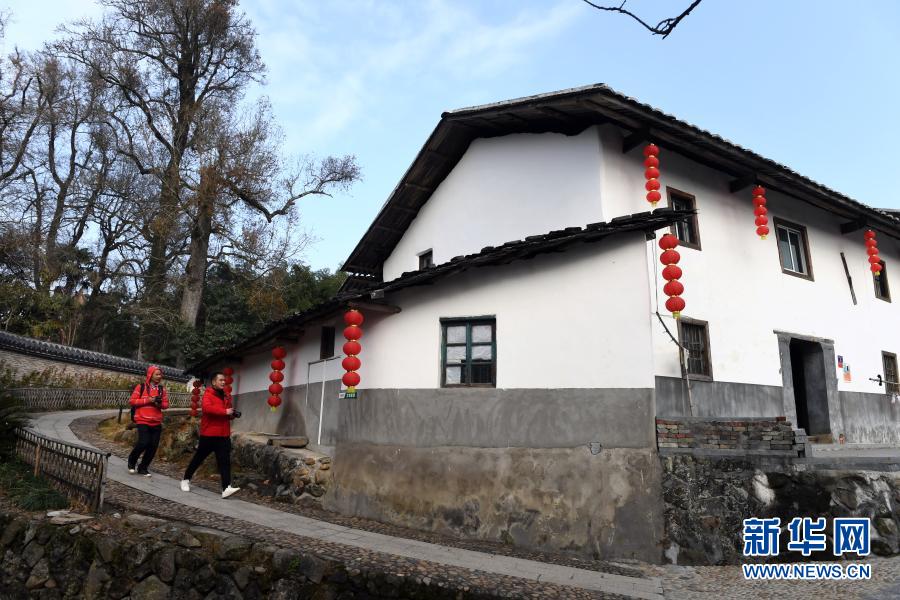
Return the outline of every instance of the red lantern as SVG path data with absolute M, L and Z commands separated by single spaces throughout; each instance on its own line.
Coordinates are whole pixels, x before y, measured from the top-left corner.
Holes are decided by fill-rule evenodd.
M 285 363 L 282 359 L 277 359 L 272 361 L 270 366 L 274 370 L 284 370 L 285 368 Z
M 662 274 L 663 278 L 667 281 L 679 279 L 682 277 L 682 272 L 681 268 L 674 264 L 670 264 L 664 268 Z
M 280 395 L 284 390 L 283 386 L 279 383 L 273 383 L 269 385 L 268 390 L 271 395 Z
M 866 251 L 869 256 L 870 269 L 872 272 L 874 277 L 879 277 L 882 267 L 877 245 L 876 232 L 872 229 L 865 231 L 864 236 L 866 247 Z
M 358 326 L 354 325 L 350 325 L 344 329 L 344 337 L 349 340 L 354 341 L 359 340 L 362 336 L 363 330 Z
M 223 386 L 223 391 L 224 391 L 226 395 L 231 395 L 233 389 L 231 385 L 227 385 Z
M 685 302 L 682 297 L 674 296 L 667 299 L 665 304 L 666 308 L 671 312 L 675 318 L 680 318 L 680 312 L 684 310 L 685 306 Z
M 762 186 L 757 185 L 752 189 L 753 198 L 755 221 L 757 228 L 756 233 L 761 239 L 765 240 L 769 232 L 767 215 L 768 211 L 766 205 L 766 199 L 765 195 L 766 191 Z
M 227 385 L 229 385 L 233 384 L 234 381 L 232 377 L 230 376 L 226 376 L 224 379 L 224 383 Z
M 647 190 L 646 199 L 654 209 L 661 198 L 660 190 L 661 186 L 658 180 L 660 175 L 659 166 L 659 149 L 655 144 L 651 143 L 644 148 L 643 153 L 645 157 L 644 165 L 646 169 L 644 174 L 647 181 L 644 188 Z
M 351 309 L 346 312 L 344 316 L 344 320 L 345 324 L 349 326 L 353 325 L 360 326 L 363 324 L 364 320 L 363 314 L 359 311 L 355 309 Z
M 194 389 L 198 391 L 202 384 L 200 380 L 199 379 L 195 379 L 192 384 Z
M 361 362 L 359 358 L 355 356 L 349 356 L 344 358 L 342 362 L 342 368 L 346 371 L 357 371 L 361 366 Z
M 274 383 L 279 383 L 284 380 L 284 376 L 282 372 L 278 371 L 274 371 L 270 373 L 269 379 Z
M 673 249 L 667 249 L 661 254 L 660 260 L 663 265 L 668 265 L 677 264 L 680 260 L 680 254 Z
M 661 238 L 659 242 L 659 247 L 664 250 L 672 249 L 676 248 L 679 244 L 678 238 L 670 233 L 665 233 Z
M 273 395 L 268 398 L 267 402 L 270 407 L 272 412 L 275 412 L 277 408 L 282 402 L 280 397 L 276 395 Z
M 226 376 L 227 377 L 231 376 L 235 373 L 234 372 L 233 368 L 229 367 L 226 367 L 222 369 L 222 374 Z
M 345 343 L 342 348 L 345 355 L 359 355 L 361 352 L 361 344 L 357 341 L 353 340 Z
M 286 350 L 283 347 L 279 346 L 272 349 L 272 357 L 276 359 L 284 359 L 287 354 Z
M 361 379 L 358 373 L 354 371 L 349 371 L 344 374 L 342 378 L 342 382 L 349 388 L 357 386 L 360 383 Z
M 671 280 L 666 283 L 664 287 L 664 293 L 668 296 L 680 296 L 684 292 L 684 288 L 683 284 L 676 280 Z
M 663 251 L 660 257 L 660 261 L 665 267 L 662 272 L 662 276 L 667 282 L 663 288 L 663 292 L 669 297 L 664 305 L 672 313 L 674 318 L 678 319 L 685 306 L 685 302 L 681 296 L 684 291 L 684 286 L 679 280 L 682 275 L 682 269 L 675 265 L 680 261 L 680 255 L 675 249 L 679 244 L 678 237 L 666 232 L 660 239 L 658 245 Z

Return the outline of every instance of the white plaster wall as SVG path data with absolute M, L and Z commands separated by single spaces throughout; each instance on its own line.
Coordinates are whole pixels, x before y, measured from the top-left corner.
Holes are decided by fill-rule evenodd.
M 384 279 L 389 282 L 404 272 L 418 270 L 418 254 L 432 248 L 435 265 L 446 262 L 455 256 L 477 252 L 484 248 L 571 226 L 579 226 L 603 220 L 600 197 L 600 147 L 597 127 L 592 127 L 576 136 L 557 134 L 519 134 L 473 141 L 463 157 L 422 208 L 402 239 L 384 264 Z
M 839 228 L 842 219 L 798 200 L 771 192 L 767 193 L 771 234 L 764 242 L 756 236 L 750 188 L 733 195 L 727 190 L 730 178 L 664 149 L 661 153 L 661 183 L 696 196 L 701 249 L 679 248 L 684 275 L 686 316 L 708 321 L 713 373 L 715 380 L 774 385 L 782 385 L 777 340 L 774 329 L 835 340 L 835 355 L 842 355 L 851 368 L 853 382 L 845 383 L 839 373 L 839 390 L 879 393 L 885 390 L 867 379 L 882 372 L 881 351 L 900 353 L 900 254 L 896 240 L 880 235 L 879 244 L 896 300 L 891 304 L 876 298 L 861 231 L 841 236 Z M 643 187 L 643 157 L 639 148 L 624 156 L 621 152 L 621 137 L 612 128 L 604 127 L 600 136 L 604 143 L 603 194 L 607 218 L 647 209 Z M 782 274 L 771 216 L 807 226 L 814 282 Z M 654 325 L 654 359 L 658 375 L 679 376 L 677 350 L 657 321 Z M 658 247 L 654 245 L 649 253 L 661 306 L 664 302 Z M 859 304 L 853 305 L 839 253 L 845 254 Z M 663 306 L 660 311 L 674 334 L 677 327 Z
M 344 326 L 341 316 L 333 319 L 308 324 L 297 343 L 282 343 L 287 351 L 284 374 L 286 379 L 281 383 L 285 387 L 307 384 L 307 370 L 310 362 L 319 360 L 321 344 L 321 326 L 332 326 L 336 327 L 335 352 L 339 356 L 344 339 L 341 334 Z M 271 371 L 271 349 L 273 343 L 266 350 L 244 356 L 241 362 L 228 365 L 222 364 L 218 368 L 231 365 L 235 372 L 234 394 L 254 392 L 267 389 L 270 384 L 269 375 Z M 341 376 L 340 359 L 326 364 L 326 379 L 333 379 Z M 316 383 L 322 381 L 322 364 L 312 365 L 309 381 Z
M 499 267 L 477 269 L 439 281 L 431 286 L 400 292 L 386 299 L 402 307 L 400 314 L 368 319 L 364 331 L 360 388 L 440 388 L 440 318 L 495 315 L 497 336 L 497 388 L 651 388 L 654 384 L 650 356 L 651 345 L 644 238 L 640 232 L 612 237 L 600 242 Z

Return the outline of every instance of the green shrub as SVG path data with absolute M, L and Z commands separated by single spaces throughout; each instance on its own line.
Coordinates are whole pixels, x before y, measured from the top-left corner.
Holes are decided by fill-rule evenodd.
M 68 507 L 68 500 L 64 495 L 54 489 L 44 480 L 34 476 L 29 466 L 17 460 L 13 459 L 0 464 L 0 490 L 22 509 L 32 511 L 62 509 Z

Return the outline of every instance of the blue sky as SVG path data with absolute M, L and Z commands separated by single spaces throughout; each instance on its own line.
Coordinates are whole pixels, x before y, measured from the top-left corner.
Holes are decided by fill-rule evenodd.
M 578 0 L 354 1 L 243 0 L 242 6 L 258 29 L 260 51 L 268 66 L 267 84 L 252 94 L 265 93 L 271 100 L 291 154 L 357 154 L 365 179 L 340 197 L 311 199 L 302 206 L 303 226 L 319 240 L 307 249 L 304 260 L 314 267 L 336 268 L 352 249 L 445 110 L 599 82 L 756 151 L 845 194 L 875 206 L 900 208 L 900 197 L 895 189 L 897 154 L 900 41 L 893 28 L 900 18 L 900 2 L 870 0 L 851 4 L 837 1 L 706 0 L 665 40 L 653 37 L 625 17 L 597 12 Z M 14 15 L 5 45 L 32 49 L 52 35 L 57 23 L 100 12 L 93 2 L 81 0 L 0 1 Z M 690 0 L 631 0 L 628 6 L 650 21 L 660 20 Z

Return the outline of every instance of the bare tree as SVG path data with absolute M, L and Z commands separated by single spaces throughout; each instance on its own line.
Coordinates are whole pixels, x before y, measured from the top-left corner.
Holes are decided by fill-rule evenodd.
M 117 93 L 123 106 L 113 118 L 119 132 L 121 154 L 133 161 L 141 173 L 155 177 L 159 186 L 158 205 L 149 220 L 150 249 L 146 274 L 145 303 L 152 304 L 165 293 L 168 272 L 173 255 L 170 249 L 181 216 L 184 190 L 182 168 L 194 144 L 199 123 L 209 116 L 213 105 L 230 106 L 238 101 L 249 83 L 263 80 L 264 66 L 255 47 L 256 33 L 245 16 L 237 10 L 237 0 L 100 0 L 108 10 L 100 21 L 81 21 L 68 30 L 69 36 L 57 46 L 62 52 L 89 67 L 92 74 Z
M 627 0 L 625 0 L 618 6 L 609 6 L 599 5 L 589 0 L 582 0 L 582 1 L 598 10 L 617 13 L 625 15 L 633 19 L 654 35 L 658 35 L 665 39 L 678 25 L 687 16 L 700 4 L 702 0 L 695 0 L 684 10 L 676 16 L 666 18 L 660 21 L 656 25 L 652 25 L 625 8 Z
M 276 264 L 282 264 L 291 258 L 291 251 L 300 251 L 305 239 L 292 239 L 283 228 L 280 236 L 271 225 L 273 219 L 293 215 L 298 200 L 311 195 L 329 195 L 333 190 L 346 188 L 359 178 L 360 171 L 354 156 L 328 157 L 320 161 L 307 156 L 292 168 L 284 164 L 281 148 L 282 135 L 275 125 L 267 102 L 259 101 L 255 110 L 238 119 L 224 106 L 207 124 L 206 145 L 200 153 L 199 181 L 194 188 L 192 212 L 193 220 L 189 257 L 181 303 L 181 322 L 191 326 L 196 326 L 210 255 L 210 242 L 213 235 L 219 239 L 219 250 L 211 259 L 216 260 L 226 256 L 252 264 L 259 273 Z

